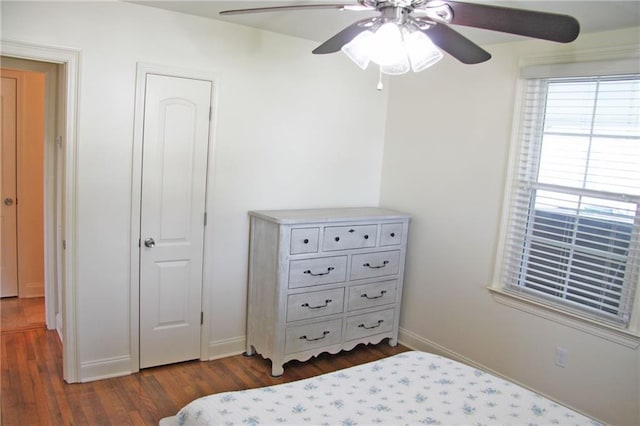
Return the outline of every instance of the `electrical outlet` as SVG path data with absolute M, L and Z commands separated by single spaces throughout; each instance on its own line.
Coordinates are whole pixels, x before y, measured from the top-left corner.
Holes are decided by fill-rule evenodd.
M 555 360 L 555 365 L 560 366 L 558 367 L 564 368 L 567 366 L 569 353 L 568 349 L 561 347 L 557 346 L 559 347 L 556 347 Z

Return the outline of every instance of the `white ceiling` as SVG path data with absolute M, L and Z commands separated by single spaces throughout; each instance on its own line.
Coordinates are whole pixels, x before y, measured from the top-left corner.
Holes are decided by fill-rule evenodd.
M 298 1 L 294 0 L 272 1 L 222 1 L 210 0 L 188 1 L 136 1 L 133 3 L 230 22 L 311 40 L 321 43 L 355 21 L 376 14 L 371 12 L 342 11 L 333 9 L 260 13 L 241 15 L 221 16 L 217 13 L 223 10 L 298 4 L 356 4 L 355 0 L 334 0 Z M 640 1 L 617 1 L 569 0 L 561 1 L 549 0 L 527 1 L 523 0 L 499 1 L 488 0 L 484 1 L 469 0 L 469 2 L 550 12 L 572 15 L 581 23 L 581 33 L 587 33 L 640 26 Z M 478 44 L 482 45 L 522 40 L 522 37 L 471 28 L 455 27 L 458 31 Z

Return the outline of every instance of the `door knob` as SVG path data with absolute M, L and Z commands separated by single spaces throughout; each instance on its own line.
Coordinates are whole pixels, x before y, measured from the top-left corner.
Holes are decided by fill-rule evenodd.
M 155 246 L 155 242 L 154 239 L 149 237 L 145 239 L 144 244 L 146 247 L 151 248 Z
M 3 202 L 6 206 L 10 206 L 14 204 L 12 203 L 14 202 L 12 198 L 5 198 L 3 201 Z

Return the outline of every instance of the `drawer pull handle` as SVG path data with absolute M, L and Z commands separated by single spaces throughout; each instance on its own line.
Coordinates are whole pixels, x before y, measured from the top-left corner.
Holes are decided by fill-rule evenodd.
M 381 320 L 378 320 L 378 321 L 375 325 L 371 326 L 366 326 L 365 324 L 361 324 L 357 326 L 360 328 L 369 329 L 373 329 L 378 327 L 385 321 Z
M 329 274 L 329 273 L 336 268 L 332 267 L 328 267 L 327 270 L 327 272 L 313 273 L 312 274 L 311 270 L 307 270 L 303 271 L 304 274 L 308 274 L 312 276 L 320 276 Z
M 306 307 L 310 309 L 318 309 L 323 308 L 329 306 L 327 305 L 333 301 L 330 299 L 326 299 L 324 304 L 322 305 L 314 306 L 310 306 L 309 303 L 305 303 L 300 306 L 305 307 Z
M 304 239 L 303 242 L 304 244 L 308 244 L 309 243 L 309 239 Z
M 366 294 L 366 293 L 360 296 L 366 298 L 370 300 L 377 299 L 383 297 L 383 295 L 387 293 L 387 291 L 386 290 L 382 290 L 380 293 L 380 295 L 371 297 Z
M 349 231 L 347 232 L 352 233 L 356 231 L 353 229 L 349 229 Z
M 368 239 L 369 237 L 369 235 L 365 234 L 364 237 L 364 239 Z
M 329 333 L 330 335 L 330 331 L 323 331 L 323 332 L 322 336 L 315 338 L 309 338 L 305 335 L 300 337 L 301 340 L 304 340 L 308 342 L 316 341 L 324 339 Z
M 339 242 L 340 238 L 341 237 L 336 237 L 333 239 L 337 242 Z
M 363 264 L 363 267 L 367 267 L 373 269 L 377 269 L 385 267 L 389 262 L 390 261 L 386 260 L 384 261 L 383 261 L 382 265 L 375 266 L 371 266 L 370 263 L 367 263 Z
M 390 234 L 390 235 L 392 238 L 395 237 L 395 233 L 393 232 L 391 233 Z

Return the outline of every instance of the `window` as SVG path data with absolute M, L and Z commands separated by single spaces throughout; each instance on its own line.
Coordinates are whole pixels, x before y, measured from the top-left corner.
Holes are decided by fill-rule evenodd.
M 525 297 L 623 328 L 628 327 L 639 279 L 640 247 L 640 74 L 629 75 L 527 79 L 517 158 L 512 175 L 501 274 L 502 286 L 506 292 L 517 292 Z

